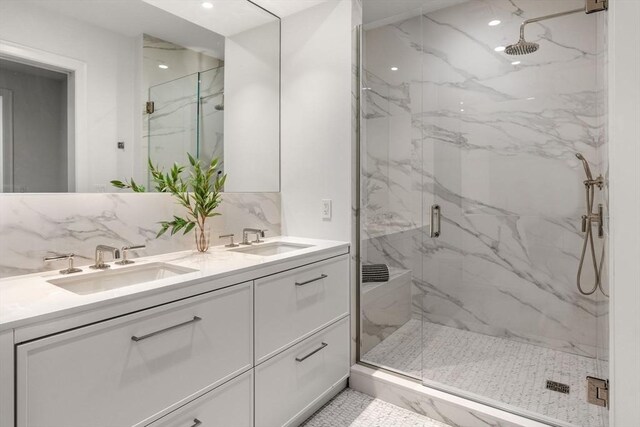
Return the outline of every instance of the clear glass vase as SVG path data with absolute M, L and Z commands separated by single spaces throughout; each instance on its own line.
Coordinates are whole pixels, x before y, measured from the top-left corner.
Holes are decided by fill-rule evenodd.
M 208 227 L 202 227 L 197 226 L 194 228 L 195 234 L 195 241 L 197 250 L 202 253 L 207 252 L 209 248 L 210 242 L 210 231 Z

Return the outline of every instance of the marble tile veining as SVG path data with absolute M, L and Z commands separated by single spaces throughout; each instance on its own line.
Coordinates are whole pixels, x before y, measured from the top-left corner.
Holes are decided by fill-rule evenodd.
M 404 372 L 417 378 L 438 383 L 488 398 L 582 427 L 595 427 L 603 425 L 601 408 L 586 403 L 586 392 L 585 379 L 586 375 L 597 376 L 598 368 L 595 359 L 528 344 L 448 327 L 413 319 L 363 356 L 365 361 Z M 570 394 L 565 394 L 545 389 L 547 379 L 570 385 Z
M 146 244 L 146 249 L 138 251 L 138 255 L 154 255 L 190 249 L 194 248 L 194 234 L 172 236 L 168 233 L 156 239 L 159 221 L 169 219 L 175 214 L 182 214 L 183 210 L 175 202 L 169 194 L 153 193 L 137 194 L 124 192 L 120 193 L 21 194 L 0 195 L 0 278 L 42 271 L 61 269 L 62 264 L 44 264 L 43 257 L 52 253 L 75 253 L 77 266 L 92 264 L 95 247 L 99 244 L 107 244 L 117 247 L 134 244 Z M 280 202 L 280 193 L 223 193 L 219 211 L 222 215 L 209 219 L 212 246 L 223 242 L 217 235 L 233 233 L 240 237 L 243 227 L 268 229 L 268 236 L 279 236 L 281 231 Z
M 608 300 L 603 297 L 584 297 L 576 289 L 576 276 L 582 243 L 580 216 L 585 212 L 583 170 L 574 153 L 580 152 L 589 160 L 595 173 L 606 175 L 606 85 L 603 77 L 606 66 L 605 14 L 573 14 L 527 26 L 527 38 L 540 44 L 540 49 L 532 55 L 512 57 L 494 49 L 516 41 L 521 20 L 581 7 L 580 0 L 549 1 L 527 0 L 489 0 L 481 2 L 463 2 L 365 26 L 363 52 L 361 251 L 364 262 L 384 263 L 412 272 L 413 315 L 435 323 L 582 356 L 606 358 Z M 442 232 L 438 240 L 429 237 L 429 208 L 435 203 L 442 208 Z M 598 193 L 596 203 L 608 204 L 606 190 Z M 487 26 L 490 19 L 501 19 L 499 27 Z M 596 242 L 598 249 L 606 245 L 606 239 Z M 584 276 L 594 277 L 588 266 Z

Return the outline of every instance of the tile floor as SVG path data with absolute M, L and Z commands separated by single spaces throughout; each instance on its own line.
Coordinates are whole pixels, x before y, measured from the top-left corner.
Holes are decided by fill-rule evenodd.
M 586 390 L 585 379 L 587 375 L 597 376 L 597 367 L 595 359 L 585 357 L 523 343 L 425 322 L 424 329 L 419 319 L 411 320 L 363 356 L 364 361 L 397 370 L 417 378 L 424 378 L 476 394 L 582 427 L 602 427 L 604 411 L 599 407 L 586 403 Z M 570 385 L 570 394 L 564 394 L 546 389 L 546 379 Z M 419 336 L 423 328 L 423 337 Z
M 309 427 L 447 427 L 447 424 L 442 423 L 359 392 L 347 388 L 324 406 L 300 426 Z

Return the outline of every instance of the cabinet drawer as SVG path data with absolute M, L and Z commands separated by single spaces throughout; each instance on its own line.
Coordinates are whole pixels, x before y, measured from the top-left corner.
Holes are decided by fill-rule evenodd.
M 264 278 L 255 281 L 255 307 L 256 325 L 255 329 L 256 364 L 262 362 L 285 347 L 310 335 L 324 327 L 338 318 L 347 314 L 349 310 L 349 271 L 348 254 L 316 263 Z
M 149 427 L 177 427 L 214 426 L 253 427 L 253 371 L 251 370 L 211 391 L 149 425 Z
M 255 406 L 257 427 L 274 427 L 286 425 L 335 384 L 349 375 L 349 318 L 347 317 L 334 324 L 281 353 L 255 368 Z
M 17 346 L 17 406 L 18 426 L 58 426 L 71 427 L 129 426 L 139 424 L 187 402 L 249 368 L 252 364 L 252 283 L 244 283 L 239 285 L 30 342 Z

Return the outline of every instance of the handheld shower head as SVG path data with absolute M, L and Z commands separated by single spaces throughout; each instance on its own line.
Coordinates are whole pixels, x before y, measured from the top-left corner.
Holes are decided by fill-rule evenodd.
M 576 153 L 575 155 L 578 159 L 582 161 L 585 172 L 586 175 L 588 180 L 592 181 L 594 179 L 593 178 L 589 165 L 587 161 L 581 153 Z

